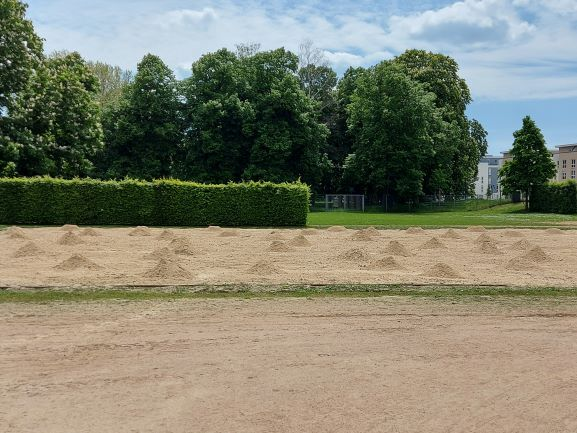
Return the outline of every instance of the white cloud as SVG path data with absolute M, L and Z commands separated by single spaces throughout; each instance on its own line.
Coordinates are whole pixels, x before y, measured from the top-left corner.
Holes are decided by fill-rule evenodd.
M 201 10 L 182 9 L 178 10 L 173 10 L 161 15 L 158 19 L 159 24 L 165 27 L 170 27 L 174 25 L 202 24 L 206 24 L 215 21 L 218 17 L 214 9 L 206 7 Z

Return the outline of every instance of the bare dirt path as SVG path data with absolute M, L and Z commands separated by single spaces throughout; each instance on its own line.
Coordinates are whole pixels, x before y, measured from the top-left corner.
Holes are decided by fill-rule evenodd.
M 517 298 L 476 302 L 386 297 L 366 299 L 185 300 L 166 302 L 115 302 L 47 304 L 0 304 L 0 431 L 24 433 L 131 432 L 445 432 L 576 432 L 577 424 L 577 299 L 527 301 Z

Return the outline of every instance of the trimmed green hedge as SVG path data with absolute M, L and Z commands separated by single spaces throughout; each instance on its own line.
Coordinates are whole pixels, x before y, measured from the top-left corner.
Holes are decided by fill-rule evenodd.
M 530 211 L 550 213 L 572 214 L 577 213 L 577 182 L 572 180 L 561 182 L 552 182 L 545 185 L 534 187 L 530 199 Z
M 265 182 L 232 183 L 220 185 L 211 185 L 173 180 L 162 180 L 147 182 L 131 180 L 117 181 L 102 181 L 91 179 L 64 180 L 45 178 L 0 178 L 0 224 L 33 224 L 46 225 L 57 224 L 198 226 L 214 225 L 229 226 L 302 226 L 306 224 L 309 202 L 310 191 L 308 186 L 299 182 L 277 184 Z

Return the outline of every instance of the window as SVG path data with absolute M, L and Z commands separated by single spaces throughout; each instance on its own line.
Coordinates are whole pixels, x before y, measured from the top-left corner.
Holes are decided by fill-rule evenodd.
M 566 176 L 566 172 L 562 172 L 562 179 L 566 179 L 567 177 Z
M 565 160 L 563 160 L 562 163 L 562 168 L 566 168 L 567 164 L 566 165 L 567 161 Z
M 573 170 L 571 172 L 571 179 L 575 179 L 576 177 L 576 172 L 577 171 Z
M 576 168 L 576 161 L 574 158 L 571 162 L 571 166 L 572 168 Z

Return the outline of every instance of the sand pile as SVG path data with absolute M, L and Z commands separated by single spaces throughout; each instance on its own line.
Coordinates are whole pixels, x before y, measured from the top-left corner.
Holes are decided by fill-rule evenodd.
M 16 239 L 29 239 L 24 230 L 19 227 L 15 226 L 10 226 L 6 231 L 6 233 L 8 233 L 9 238 Z
M 27 243 L 14 252 L 13 257 L 18 258 L 25 257 L 29 257 L 38 255 L 42 253 L 42 250 L 33 242 L 27 242 Z
M 370 255 L 368 253 L 361 249 L 357 248 L 351 248 L 338 255 L 338 258 L 343 259 L 349 261 L 354 261 L 356 262 L 361 261 L 365 261 L 369 259 L 370 259 Z
M 301 230 L 301 234 L 305 236 L 317 235 L 319 234 L 319 230 L 312 228 L 306 228 L 308 229 L 303 229 Z
M 357 231 L 349 237 L 350 240 L 357 241 L 364 241 L 364 242 L 373 240 L 373 236 L 368 232 L 364 230 L 360 230 L 358 231 Z
M 535 246 L 523 255 L 520 257 L 530 262 L 535 263 L 539 263 L 544 262 L 549 260 L 549 256 L 538 246 Z
M 269 261 L 265 260 L 261 260 L 249 268 L 246 272 L 253 274 L 266 275 L 282 273 L 282 271 L 275 265 Z
M 178 264 L 165 258 L 161 258 L 155 267 L 142 274 L 142 275 L 148 278 L 157 279 L 188 279 L 192 278 L 192 274 Z
M 219 236 L 222 237 L 235 237 L 239 235 L 239 234 L 238 230 L 237 230 L 231 229 L 233 230 L 225 230 L 221 232 Z
M 188 239 L 183 237 L 178 237 L 173 239 L 172 239 L 169 245 L 173 252 L 178 255 L 187 255 L 191 256 L 196 254 L 196 252 L 192 246 L 192 245 Z
M 129 234 L 129 236 L 151 236 L 152 234 L 151 230 L 148 227 L 144 226 L 137 226 L 136 228 L 132 230 Z
M 553 234 L 557 235 L 560 234 L 564 234 L 566 233 L 562 230 L 558 228 L 549 228 L 545 230 L 545 233 L 549 234 Z
M 274 230 L 270 232 L 266 237 L 267 240 L 283 240 L 285 239 L 281 232 L 276 230 Z
M 467 231 L 472 232 L 484 232 L 488 230 L 485 227 L 481 226 L 471 226 L 467 228 Z
M 489 255 L 498 255 L 503 254 L 503 252 L 499 250 L 495 244 L 491 242 L 482 242 L 478 244 L 473 248 L 472 252 L 484 254 Z
M 102 267 L 84 256 L 80 254 L 75 254 L 70 257 L 54 267 L 56 269 L 70 271 L 80 269 L 89 269 L 93 270 L 97 269 L 101 269 Z
M 420 227 L 410 227 L 404 231 L 407 233 L 410 234 L 422 234 L 424 231 L 425 230 Z
M 532 243 L 526 239 L 522 239 L 512 244 L 509 248 L 509 249 L 517 251 L 524 251 L 529 250 L 535 246 Z
M 423 244 L 421 245 L 420 249 L 444 249 L 448 248 L 438 239 L 439 238 L 433 237 L 427 241 Z
M 273 241 L 270 245 L 267 251 L 274 252 L 288 252 L 293 250 L 285 243 L 281 241 Z
M 302 235 L 298 235 L 291 240 L 287 243 L 291 246 L 300 247 L 304 247 L 309 246 L 312 244 Z
M 422 274 L 423 276 L 435 278 L 454 279 L 459 279 L 463 277 L 460 274 L 448 265 L 444 263 L 437 263 L 428 271 Z
M 524 234 L 518 231 L 514 230 L 505 230 L 507 231 L 503 232 L 503 235 L 507 237 L 518 237 L 516 238 L 524 237 Z
M 347 231 L 347 228 L 343 226 L 332 226 L 328 228 L 327 231 L 332 232 L 342 232 Z
M 221 230 L 221 226 L 211 225 L 207 227 L 207 230 L 210 231 L 215 232 L 219 232 Z
M 372 269 L 387 270 L 391 271 L 398 270 L 404 270 L 405 268 L 396 261 L 394 257 L 388 256 L 381 259 L 375 261 L 371 263 L 369 267 Z
M 100 233 L 93 228 L 86 228 L 82 230 L 81 229 L 80 236 L 87 236 L 94 237 L 101 236 Z
M 79 226 L 75 224 L 63 224 L 65 225 L 61 226 L 61 230 L 66 231 L 75 231 L 79 229 Z
M 57 243 L 60 245 L 67 245 L 67 246 L 83 244 L 84 242 L 80 237 L 73 232 L 69 231 L 67 231 L 58 239 Z
M 381 232 L 377 229 L 376 228 L 371 226 L 362 230 L 366 233 L 367 233 L 372 236 L 380 236 L 381 234 Z
M 513 258 L 507 263 L 506 268 L 513 270 L 530 270 L 538 268 L 538 264 L 549 260 L 548 256 L 540 247 L 536 246 L 524 254 L 518 257 Z
M 161 259 L 174 260 L 176 259 L 175 254 L 170 248 L 166 247 L 161 247 L 163 248 L 158 248 L 144 255 L 143 258 L 149 260 L 157 260 Z
M 461 239 L 462 237 L 458 232 L 452 229 L 448 229 L 445 233 L 441 235 L 442 238 L 453 239 Z
M 402 244 L 399 242 L 395 240 L 389 242 L 388 246 L 385 248 L 384 252 L 395 256 L 400 256 L 407 257 L 412 255 L 408 249 Z
M 173 239 L 174 239 L 175 235 L 171 230 L 165 229 L 157 236 L 157 239 L 165 241 L 169 241 Z
M 478 244 L 485 243 L 494 243 L 497 241 L 489 235 L 485 233 L 483 233 L 474 240 L 474 243 Z

